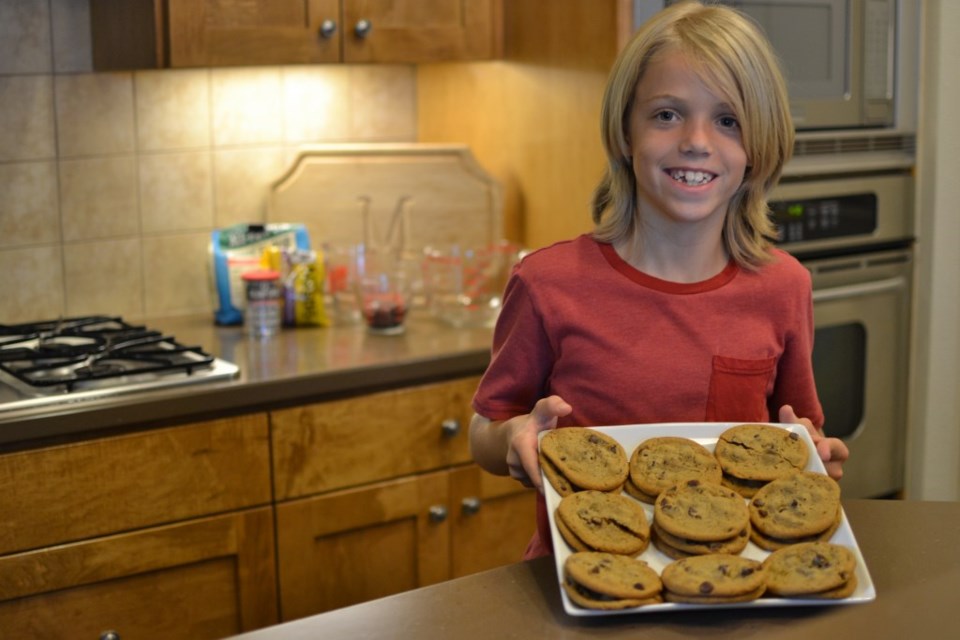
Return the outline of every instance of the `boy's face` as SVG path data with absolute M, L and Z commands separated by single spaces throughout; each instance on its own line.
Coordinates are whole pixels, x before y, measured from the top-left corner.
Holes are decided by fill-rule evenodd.
M 739 124 L 732 108 L 723 97 L 713 93 L 686 62 L 684 55 L 674 50 L 665 50 L 653 58 L 635 91 L 634 105 L 629 117 L 629 148 L 637 183 L 639 210 L 646 223 L 721 228 L 728 203 L 743 181 L 747 162 Z

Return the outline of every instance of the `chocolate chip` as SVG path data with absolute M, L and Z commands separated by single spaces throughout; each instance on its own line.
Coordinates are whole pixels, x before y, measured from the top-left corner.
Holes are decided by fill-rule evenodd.
M 759 509 L 758 511 L 758 515 L 763 518 L 765 518 L 768 516 L 768 512 L 764 509 Z
M 692 479 L 687 482 L 687 486 L 694 487 L 699 486 L 700 482 L 698 479 Z
M 634 583 L 633 588 L 639 591 L 644 591 L 646 586 L 642 583 L 637 582 L 639 583 Z
M 754 505 L 757 507 L 763 507 L 764 505 L 764 501 L 761 499 L 755 499 L 754 501 Z
M 829 560 L 821 554 L 818 553 L 813 559 L 812 566 L 819 568 L 826 568 L 832 565 Z
M 740 573 L 741 577 L 746 577 L 752 575 L 755 571 L 755 569 L 751 567 L 744 567 L 741 571 Z
M 788 437 L 792 440 L 794 440 L 794 441 L 799 439 L 799 435 L 797 433 L 793 432 L 791 432 Z
M 704 595 L 712 593 L 714 589 L 714 585 L 708 581 L 703 581 L 699 586 L 699 592 Z

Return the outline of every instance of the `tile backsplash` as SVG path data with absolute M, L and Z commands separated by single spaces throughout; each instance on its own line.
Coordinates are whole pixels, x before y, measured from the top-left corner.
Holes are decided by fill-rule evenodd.
M 311 65 L 96 73 L 92 71 L 87 0 L 0 0 L 0 273 L 0 324 L 104 312 L 132 319 L 211 312 L 207 247 L 213 228 L 264 220 L 269 185 L 282 175 L 301 144 L 324 142 L 408 142 L 416 140 L 415 69 L 407 65 Z

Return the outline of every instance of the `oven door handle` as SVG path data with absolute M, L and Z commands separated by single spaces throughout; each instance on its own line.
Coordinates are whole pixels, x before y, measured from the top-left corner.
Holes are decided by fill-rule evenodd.
M 878 294 L 905 289 L 907 284 L 906 279 L 900 276 L 877 281 L 823 289 L 813 289 L 813 303 L 824 302 Z

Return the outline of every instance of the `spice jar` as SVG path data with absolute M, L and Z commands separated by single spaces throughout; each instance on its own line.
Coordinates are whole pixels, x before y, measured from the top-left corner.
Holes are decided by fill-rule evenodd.
M 259 269 L 246 272 L 241 276 L 245 284 L 246 294 L 245 323 L 247 333 L 255 337 L 265 337 L 275 334 L 280 330 L 281 325 L 283 302 L 279 271 Z

